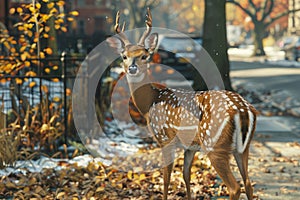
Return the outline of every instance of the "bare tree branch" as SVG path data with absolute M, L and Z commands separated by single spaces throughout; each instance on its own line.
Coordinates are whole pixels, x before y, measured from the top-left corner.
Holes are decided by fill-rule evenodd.
M 255 11 L 257 13 L 259 10 L 259 8 L 255 6 L 254 2 L 252 1 L 254 0 L 248 0 L 248 1 L 252 7 Z
M 251 17 L 252 21 L 253 20 L 255 19 L 256 21 L 256 16 L 248 10 L 242 6 L 241 6 L 239 2 L 237 2 L 234 0 L 227 0 L 227 3 L 231 3 L 235 5 L 244 11 L 247 15 Z
M 269 26 L 274 22 L 282 17 L 283 17 L 293 12 L 299 12 L 300 10 L 300 9 L 296 9 L 294 10 L 290 10 L 282 13 L 272 18 L 271 19 L 270 21 L 265 23 L 265 27 L 268 27 Z
M 263 8 L 264 13 L 263 11 L 262 21 L 263 21 L 270 15 L 273 10 L 274 6 L 274 0 L 265 0 Z M 270 2 L 270 4 L 268 7 L 268 3 Z
M 179 15 L 183 13 L 187 10 L 191 9 L 192 3 L 190 3 L 190 4 L 183 8 L 178 12 L 176 13 L 174 13 L 170 16 L 172 16 L 171 19 L 171 20 L 175 20 Z

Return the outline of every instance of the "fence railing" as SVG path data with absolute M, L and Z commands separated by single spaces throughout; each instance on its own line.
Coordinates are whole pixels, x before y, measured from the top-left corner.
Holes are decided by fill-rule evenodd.
M 27 60 L 31 63 L 30 67 L 24 67 L 16 73 L 0 73 L 0 106 L 2 105 L 1 115 L 4 121 L 0 122 L 0 124 L 4 124 L 9 121 L 9 113 L 14 112 L 24 116 L 28 106 L 31 108 L 42 104 L 43 101 L 49 101 L 61 109 L 61 118 L 64 125 L 64 137 L 66 143 L 70 126 L 67 120 L 71 104 L 71 93 L 74 81 L 76 77 L 76 73 L 85 57 L 78 57 L 70 56 L 64 53 L 61 56 L 49 57 L 41 59 Z M 15 61 L 7 58 L 0 58 L 0 65 L 7 63 Z M 6 119 L 2 116 L 6 115 Z

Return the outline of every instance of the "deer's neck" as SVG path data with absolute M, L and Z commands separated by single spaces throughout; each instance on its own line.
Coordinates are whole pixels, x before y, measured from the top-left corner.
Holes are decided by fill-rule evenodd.
M 129 84 L 129 88 L 131 93 L 131 95 L 136 106 L 142 115 L 146 115 L 149 111 L 152 105 L 159 100 L 158 95 L 159 97 L 159 89 L 156 88 L 151 82 L 148 76 L 149 75 L 143 73 L 140 76 L 134 77 L 127 75 L 127 79 Z

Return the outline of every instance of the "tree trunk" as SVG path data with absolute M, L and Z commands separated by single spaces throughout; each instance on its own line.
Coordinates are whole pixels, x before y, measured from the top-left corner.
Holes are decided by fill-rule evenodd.
M 203 43 L 203 47 L 209 54 L 216 64 L 219 70 L 224 83 L 225 89 L 232 90 L 231 82 L 229 75 L 229 68 L 230 68 L 227 51 L 226 24 L 226 10 L 225 8 L 226 0 L 215 0 L 213 1 L 209 0 L 205 0 L 205 13 L 204 20 Z
M 254 21 L 254 50 L 253 55 L 256 56 L 262 56 L 266 55 L 264 49 L 263 41 L 265 32 L 264 23 L 260 21 Z

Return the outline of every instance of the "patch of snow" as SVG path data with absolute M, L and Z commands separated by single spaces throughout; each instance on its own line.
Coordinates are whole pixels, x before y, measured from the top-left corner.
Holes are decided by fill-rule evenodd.
M 246 57 L 250 57 L 253 53 L 254 47 L 253 45 L 248 45 L 250 46 L 242 46 L 239 48 L 229 48 L 228 50 L 228 54 L 232 56 Z
M 281 60 L 277 59 L 273 60 L 268 59 L 267 63 L 268 62 L 270 64 L 283 67 L 295 67 L 300 68 L 300 62 L 294 61 L 285 60 Z
M 113 164 L 120 164 L 133 155 L 138 152 L 143 145 L 144 144 L 143 139 L 145 137 L 144 130 L 137 126 L 137 124 L 118 121 L 114 121 L 110 122 L 107 122 L 111 130 L 108 134 L 104 134 L 100 137 L 96 139 L 91 139 L 90 143 L 85 145 L 92 155 L 89 154 L 81 156 L 78 156 L 72 159 L 55 159 L 51 158 L 43 157 L 37 160 L 20 161 L 16 161 L 14 167 L 8 167 L 0 171 L 0 176 L 6 176 L 13 173 L 22 173 L 26 174 L 28 172 L 40 172 L 44 169 L 49 168 L 57 169 L 58 170 L 63 167 L 58 165 L 61 161 L 66 162 L 70 164 L 76 164 L 81 167 L 87 166 L 90 162 L 94 161 L 103 163 L 105 165 L 109 166 Z
M 184 81 L 172 80 L 168 79 L 164 81 L 161 81 L 166 84 L 168 88 L 169 87 L 173 88 L 176 87 L 191 87 L 193 85 L 193 81 L 192 80 L 190 81 L 186 80 Z
M 107 120 L 105 123 L 105 133 L 101 134 L 101 136 L 97 138 L 92 138 L 89 142 L 84 145 L 90 152 L 94 156 L 98 158 L 103 164 L 108 165 L 112 165 L 112 161 L 118 158 L 117 163 L 121 163 L 127 158 L 137 153 L 142 147 L 146 145 L 143 138 L 149 137 L 148 132 L 145 128 L 140 127 L 134 123 L 129 123 L 124 121 L 115 120 L 108 122 Z
M 85 154 L 85 155 L 75 157 L 71 159 L 57 159 L 45 157 L 41 157 L 40 159 L 34 160 L 21 161 L 17 161 L 13 167 L 7 167 L 1 170 L 0 171 L 0 176 L 7 176 L 11 174 L 21 173 L 25 174 L 29 171 L 30 172 L 38 172 L 36 173 L 42 172 L 43 169 L 52 169 L 59 170 L 63 167 L 58 164 L 61 162 L 66 162 L 70 164 L 77 164 L 77 166 L 82 167 L 86 167 L 91 162 L 96 162 L 102 161 L 98 158 L 95 158 L 89 154 Z

